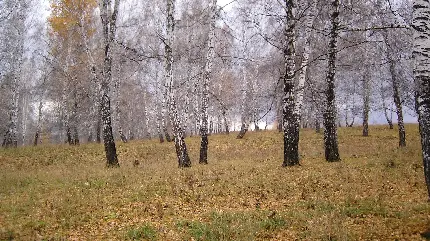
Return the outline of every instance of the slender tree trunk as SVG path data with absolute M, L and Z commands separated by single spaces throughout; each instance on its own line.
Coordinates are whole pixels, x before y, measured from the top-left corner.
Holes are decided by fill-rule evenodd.
M 226 109 L 222 110 L 223 119 L 225 132 L 228 136 L 229 133 L 229 127 L 226 115 L 226 110 L 224 110 Z
M 144 111 L 145 121 L 144 134 L 145 138 L 149 139 L 151 138 L 150 125 L 150 116 L 148 112 L 148 106 L 147 102 L 148 102 L 147 98 L 147 94 L 145 90 L 144 92 L 144 107 L 143 105 Z
M 26 96 L 23 96 L 22 105 L 22 109 L 21 118 L 22 125 L 21 142 L 24 147 L 26 144 L 27 123 L 28 109 L 28 95 L 24 95 Z
M 77 113 L 78 109 L 77 90 L 75 85 L 74 87 L 73 92 L 73 101 L 72 120 L 72 129 L 73 133 L 72 138 L 72 145 L 79 145 L 79 141 L 78 126 L 78 117 Z
M 384 115 L 386 119 L 390 129 L 394 129 L 392 119 L 392 114 L 390 117 L 388 114 L 388 107 L 386 105 L 384 91 L 382 83 L 381 86 L 380 91 L 382 102 L 382 106 L 384 113 Z
M 99 106 L 98 109 L 98 111 L 96 125 L 96 141 L 97 143 L 101 143 L 101 128 L 102 124 L 101 123 L 102 119 L 102 115 L 101 106 Z M 100 102 L 101 104 L 101 101 Z
M 111 10 L 111 0 L 103 0 L 101 3 L 100 15 L 102 20 L 104 41 L 104 47 L 105 51 L 104 54 L 103 77 L 101 84 L 101 88 L 102 94 L 101 103 L 103 127 L 103 134 L 104 144 L 107 161 L 107 167 L 119 167 L 118 156 L 117 158 L 116 147 L 112 130 L 111 107 L 111 100 L 109 95 L 110 91 L 110 87 L 109 86 L 112 81 L 112 52 L 111 45 L 115 39 L 116 29 L 116 22 L 120 0 L 115 0 L 113 13 Z
M 114 86 L 115 106 L 116 118 L 116 122 L 118 126 L 118 133 L 120 136 L 120 138 L 123 143 L 127 143 L 128 140 L 123 131 L 122 122 L 122 114 L 120 106 L 121 92 L 121 82 L 119 78 L 116 78 L 114 82 L 115 82 Z M 119 62 L 116 69 L 116 70 L 120 76 L 121 71 L 121 67 Z
M 284 147 L 284 157 L 283 166 L 290 166 L 299 165 L 299 155 L 298 151 L 299 137 L 299 125 L 297 113 L 295 110 L 295 100 L 294 85 L 295 69 L 296 67 L 295 62 L 296 52 L 295 54 L 296 35 L 295 31 L 296 25 L 296 18 L 295 13 L 297 4 L 295 0 L 286 0 L 286 6 L 287 24 L 285 27 L 285 33 L 286 45 L 284 49 L 285 72 L 284 81 L 283 113 Z
M 165 136 L 165 138 L 167 142 L 171 142 L 173 140 L 168 132 L 167 123 L 167 107 L 168 103 L 166 101 L 168 97 L 167 96 L 167 89 L 166 87 L 166 92 L 163 99 L 164 99 L 162 104 L 163 106 L 161 114 L 162 120 L 162 129 Z
M 251 98 L 252 85 L 251 80 L 247 77 L 246 67 L 244 62 L 243 61 L 241 65 L 243 80 L 243 89 L 244 89 L 242 97 L 241 110 L 242 110 L 241 117 L 241 128 L 236 138 L 238 139 L 242 139 L 248 131 L 250 119 L 250 107 L 249 107 L 251 100 L 250 96 Z M 242 34 L 242 42 L 244 47 L 243 48 L 242 53 L 244 60 L 246 57 L 246 35 L 245 30 Z
M 430 200 L 430 67 L 430 60 L 429 56 L 430 44 L 430 38 L 429 36 L 430 32 L 428 27 L 430 24 L 430 5 L 429 1 L 421 0 L 413 0 L 413 13 L 414 45 L 413 49 L 414 67 L 414 75 L 416 87 L 416 107 L 419 117 L 419 127 L 421 138 L 425 180 L 428 188 L 429 202 Z
M 41 100 L 39 101 L 38 112 L 38 121 L 37 123 L 35 135 L 33 144 L 35 145 L 33 146 L 37 146 L 39 142 L 39 139 L 42 126 L 42 117 L 43 111 L 42 113 L 43 107 L 43 101 Z
M 321 128 L 319 118 L 317 118 L 319 117 L 315 118 L 315 125 L 316 133 L 321 133 Z
M 296 92 L 296 98 L 295 111 L 297 116 L 297 120 L 300 124 L 302 113 L 303 102 L 304 96 L 305 83 L 307 72 L 309 59 L 311 52 L 311 45 L 310 40 L 312 28 L 316 14 L 317 10 L 317 6 L 318 0 L 313 0 L 311 8 L 309 9 L 309 13 L 306 20 L 306 25 L 305 34 L 304 39 L 305 37 L 305 43 L 304 50 L 302 56 L 302 62 L 300 68 L 299 75 L 299 79 Z
M 72 136 L 70 124 L 69 107 L 68 109 L 67 93 L 68 89 L 67 87 L 67 83 L 64 83 L 63 90 L 63 94 L 62 99 L 63 97 L 63 107 L 62 105 L 63 111 L 63 121 L 66 132 L 66 140 L 65 140 L 67 144 L 72 145 Z
M 195 124 L 194 129 L 195 127 L 195 132 L 196 134 L 200 132 L 200 128 L 201 116 L 199 105 L 199 97 L 200 95 L 199 86 L 197 82 L 194 85 L 194 101 L 193 99 L 194 104 L 194 108 Z
M 163 116 L 162 115 L 162 107 L 163 103 L 160 103 L 158 100 L 157 102 L 157 109 L 156 118 L 157 124 L 156 122 L 157 133 L 159 138 L 159 142 L 162 143 L 164 142 L 164 137 L 162 129 Z M 157 87 L 157 96 L 160 96 L 159 92 Z M 157 76 L 157 81 L 158 79 L 158 74 Z
M 135 139 L 134 134 L 134 133 L 130 128 L 128 131 L 129 140 L 131 141 Z
M 11 104 L 9 110 L 9 118 L 8 129 L 5 135 L 4 140 L 2 146 L 9 148 L 10 147 L 17 147 L 17 132 L 18 112 L 19 94 L 18 73 L 15 73 L 15 75 L 13 78 L 12 89 L 12 93 Z
M 217 2 L 216 0 L 212 0 L 210 6 L 210 23 L 209 27 L 208 44 L 207 42 L 208 47 L 206 59 L 205 68 L 203 76 L 203 82 L 202 105 L 202 115 L 201 138 L 200 156 L 199 163 L 202 164 L 208 164 L 207 156 L 208 150 L 208 113 L 209 91 L 209 85 L 211 77 L 212 68 L 212 64 L 214 56 L 214 44 L 215 32 L 216 12 Z
M 160 121 L 162 120 L 157 120 L 157 131 L 159 139 L 159 142 L 162 143 L 164 142 L 164 138 L 163 134 L 161 130 L 161 128 Z
M 191 162 L 188 153 L 181 122 L 179 116 L 176 104 L 175 96 L 173 88 L 174 83 L 173 74 L 173 65 L 174 61 L 173 58 L 172 47 L 174 36 L 174 25 L 175 23 L 174 18 L 175 0 L 167 0 L 167 24 L 166 39 L 164 40 L 165 46 L 165 71 L 166 85 L 168 92 L 168 98 L 167 102 L 169 107 L 169 114 L 173 127 L 174 138 L 175 142 L 175 146 L 178 158 L 179 167 L 191 167 Z
M 403 115 L 402 104 L 400 96 L 399 83 L 398 76 L 396 72 L 396 63 L 394 58 L 392 55 L 392 48 L 389 42 L 388 35 L 388 34 L 385 29 L 382 33 L 386 47 L 386 55 L 388 62 L 393 91 L 393 99 L 396 107 L 396 111 L 398 123 L 399 135 L 399 146 L 402 147 L 406 146 L 406 136 L 404 124 L 403 119 Z
M 368 124 L 370 108 L 370 74 L 368 70 L 366 70 L 363 80 L 363 136 L 368 136 L 369 134 L 369 128 Z
M 325 111 L 323 115 L 324 121 L 324 135 L 325 157 L 327 161 L 331 162 L 340 161 L 338 146 L 336 119 L 335 85 L 336 61 L 338 31 L 339 27 L 339 0 L 333 0 L 331 4 L 333 9 L 331 16 L 331 22 L 332 26 L 330 34 L 329 50 L 328 61 L 328 71 L 326 79 L 327 86 L 325 91 L 326 99 L 326 104 Z
M 248 127 L 244 122 L 241 126 L 241 128 L 239 132 L 239 133 L 236 138 L 238 139 L 242 139 L 245 135 L 248 130 Z
M 399 134 L 399 146 L 402 147 L 406 146 L 406 136 L 404 124 L 403 119 L 402 103 L 401 102 L 398 84 L 396 77 L 393 76 L 393 93 L 394 103 L 395 103 L 398 122 Z
M 101 88 L 99 78 L 97 74 L 96 62 L 95 61 L 92 53 L 89 46 L 89 41 L 87 36 L 86 27 L 86 22 L 83 13 L 80 18 L 80 22 L 79 27 L 83 46 L 85 47 L 85 51 L 89 62 L 89 69 L 91 73 L 91 82 L 94 89 L 95 87 L 95 102 L 92 106 L 93 113 L 97 116 L 96 127 L 96 142 L 101 144 L 101 105 L 100 107 L 101 99 Z M 91 130 L 89 133 L 88 142 L 93 141 L 93 133 Z

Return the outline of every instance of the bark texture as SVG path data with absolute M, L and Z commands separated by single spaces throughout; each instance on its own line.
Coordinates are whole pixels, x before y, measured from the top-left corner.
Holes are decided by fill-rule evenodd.
M 201 135 L 201 142 L 199 164 L 207 164 L 208 162 L 207 158 L 208 148 L 208 113 L 209 91 L 209 85 L 212 71 L 212 67 L 214 55 L 214 46 L 215 32 L 216 12 L 217 2 L 216 0 L 212 0 L 210 7 L 210 21 L 208 39 L 207 45 L 208 45 L 207 53 L 206 58 L 205 69 L 203 75 L 203 82 L 202 105 L 202 124 L 200 133 Z
M 398 75 L 396 71 L 396 60 L 393 55 L 393 50 L 390 44 L 388 34 L 386 30 L 382 32 L 382 33 L 386 47 L 386 57 L 389 65 L 389 69 L 391 80 L 393 91 L 393 98 L 396 109 L 397 118 L 398 122 L 399 138 L 399 146 L 402 147 L 406 146 L 406 136 L 403 118 L 403 111 L 401 98 L 400 96 L 399 79 Z
M 36 128 L 36 130 L 33 143 L 34 146 L 37 146 L 39 142 L 40 134 L 42 126 L 42 117 L 43 111 L 42 113 L 43 105 L 43 101 L 39 101 L 38 112 L 38 120 Z
M 419 123 L 423 156 L 424 174 L 428 190 L 429 199 L 430 201 L 430 57 L 429 59 L 430 53 L 430 5 L 429 1 L 421 0 L 415 0 L 413 3 L 413 10 L 414 46 L 413 50 L 414 66 L 414 76 L 416 84 L 416 107 L 419 117 Z
M 326 102 L 325 111 L 323 115 L 324 129 L 324 137 L 325 155 L 326 161 L 333 162 L 340 161 L 338 146 L 336 118 L 335 87 L 336 60 L 337 54 L 337 44 L 339 24 L 339 0 L 334 0 L 331 4 L 333 9 L 331 15 L 331 20 L 332 28 L 331 26 L 330 36 L 328 62 L 328 71 L 326 79 L 326 91 L 325 89 Z
M 298 146 L 299 142 L 299 125 L 297 113 L 295 110 L 295 98 L 294 85 L 295 69 L 296 67 L 295 62 L 296 52 L 295 54 L 296 35 L 295 31 L 296 25 L 296 18 L 295 13 L 297 4 L 295 0 L 286 0 L 286 8 L 287 24 L 285 28 L 285 34 L 286 44 L 284 48 L 285 74 L 283 79 L 284 83 L 283 94 L 283 120 L 284 142 L 284 157 L 283 166 L 293 166 L 299 164 Z
M 106 157 L 107 159 L 106 167 L 119 167 L 119 165 L 112 128 L 111 106 L 110 89 L 110 84 L 112 81 L 112 45 L 115 38 L 116 30 L 116 22 L 120 0 L 115 0 L 114 5 L 113 12 L 112 12 L 110 0 L 101 0 L 100 13 L 103 27 L 104 45 L 104 53 L 103 76 L 101 83 L 102 98 L 101 99 L 101 107 L 103 127 L 103 137 Z
M 178 159 L 179 167 L 183 168 L 186 167 L 191 167 L 191 162 L 188 153 L 181 122 L 179 116 L 176 104 L 175 95 L 173 88 L 174 83 L 173 74 L 173 51 L 172 47 L 174 36 L 174 27 L 175 23 L 174 18 L 175 4 L 175 0 L 167 0 L 167 21 L 166 38 L 164 39 L 165 49 L 165 73 L 166 85 L 168 93 L 168 97 L 167 101 L 169 109 L 169 114 L 173 127 L 174 138 L 176 151 Z
M 368 122 L 369 118 L 370 106 L 370 74 L 368 70 L 366 70 L 366 71 L 363 78 L 363 136 L 368 136 L 369 134 L 369 127 Z

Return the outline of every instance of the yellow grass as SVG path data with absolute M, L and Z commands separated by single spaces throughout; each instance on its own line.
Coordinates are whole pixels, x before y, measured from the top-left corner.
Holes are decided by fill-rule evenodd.
M 173 143 L 160 144 L 156 140 L 132 142 L 118 146 L 121 169 L 106 169 L 102 145 L 90 144 L 77 147 L 59 146 L 27 147 L 0 151 L 0 240 L 113 240 L 136 239 L 161 240 L 393 240 L 422 240 L 421 234 L 430 228 L 430 207 L 424 182 L 417 125 L 408 125 L 407 130 L 407 148 L 398 149 L 397 130 L 390 130 L 383 126 L 371 126 L 371 137 L 361 137 L 361 128 L 340 128 L 339 133 L 339 143 L 342 162 L 328 163 L 324 161 L 322 136 L 311 130 L 302 130 L 300 143 L 301 167 L 282 168 L 282 134 L 275 132 L 247 133 L 244 140 L 236 140 L 234 134 L 209 136 L 209 165 L 198 165 L 199 137 L 186 138 L 194 167 L 187 169 L 178 169 Z M 137 168 L 132 165 L 135 160 L 141 161 Z

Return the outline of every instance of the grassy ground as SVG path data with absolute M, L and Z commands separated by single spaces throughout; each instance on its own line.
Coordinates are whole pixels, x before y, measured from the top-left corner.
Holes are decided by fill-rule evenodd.
M 430 228 L 430 210 L 424 181 L 417 125 L 409 125 L 407 129 L 408 148 L 398 149 L 397 131 L 380 126 L 370 127 L 371 136 L 367 138 L 361 137 L 361 128 L 343 128 L 339 130 L 339 141 L 342 163 L 325 163 L 324 158 L 322 136 L 311 130 L 302 130 L 300 143 L 301 167 L 282 168 L 282 135 L 276 132 L 247 133 L 245 139 L 238 141 L 233 133 L 229 136 L 215 135 L 210 137 L 209 165 L 203 166 L 197 164 L 199 147 L 199 138 L 188 138 L 187 142 L 194 167 L 184 170 L 178 169 L 172 142 L 160 144 L 155 141 L 136 141 L 118 146 L 121 169 L 105 169 L 103 147 L 93 144 L 76 147 L 56 146 L 27 147 L 0 151 L 0 239 L 35 240 L 114 240 L 135 239 L 158 240 L 320 240 L 423 240 L 421 234 Z M 138 167 L 132 166 L 135 160 L 141 161 Z

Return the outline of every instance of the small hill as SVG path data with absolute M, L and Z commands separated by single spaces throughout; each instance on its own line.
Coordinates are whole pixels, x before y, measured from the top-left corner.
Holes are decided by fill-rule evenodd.
M 196 137 L 186 138 L 193 166 L 188 169 L 178 169 L 173 143 L 159 143 L 155 140 L 130 142 L 118 146 L 121 167 L 117 169 L 106 169 L 102 144 L 89 144 L 76 147 L 61 146 L 26 147 L 15 149 L 0 150 L 0 240 L 126 240 L 305 240 L 423 240 L 430 227 L 430 206 L 428 202 L 422 167 L 422 159 L 417 125 L 408 125 L 407 130 L 407 148 L 398 149 L 397 130 L 390 130 L 384 126 L 371 126 L 370 137 L 361 137 L 361 128 L 340 128 L 339 133 L 339 144 L 342 161 L 338 163 L 326 163 L 324 159 L 322 135 L 310 129 L 302 130 L 300 138 L 301 167 L 282 168 L 282 135 L 277 132 L 248 132 L 244 139 L 238 140 L 233 133 L 229 135 L 213 135 L 209 137 L 209 165 L 198 165 L 198 158 L 200 139 Z

